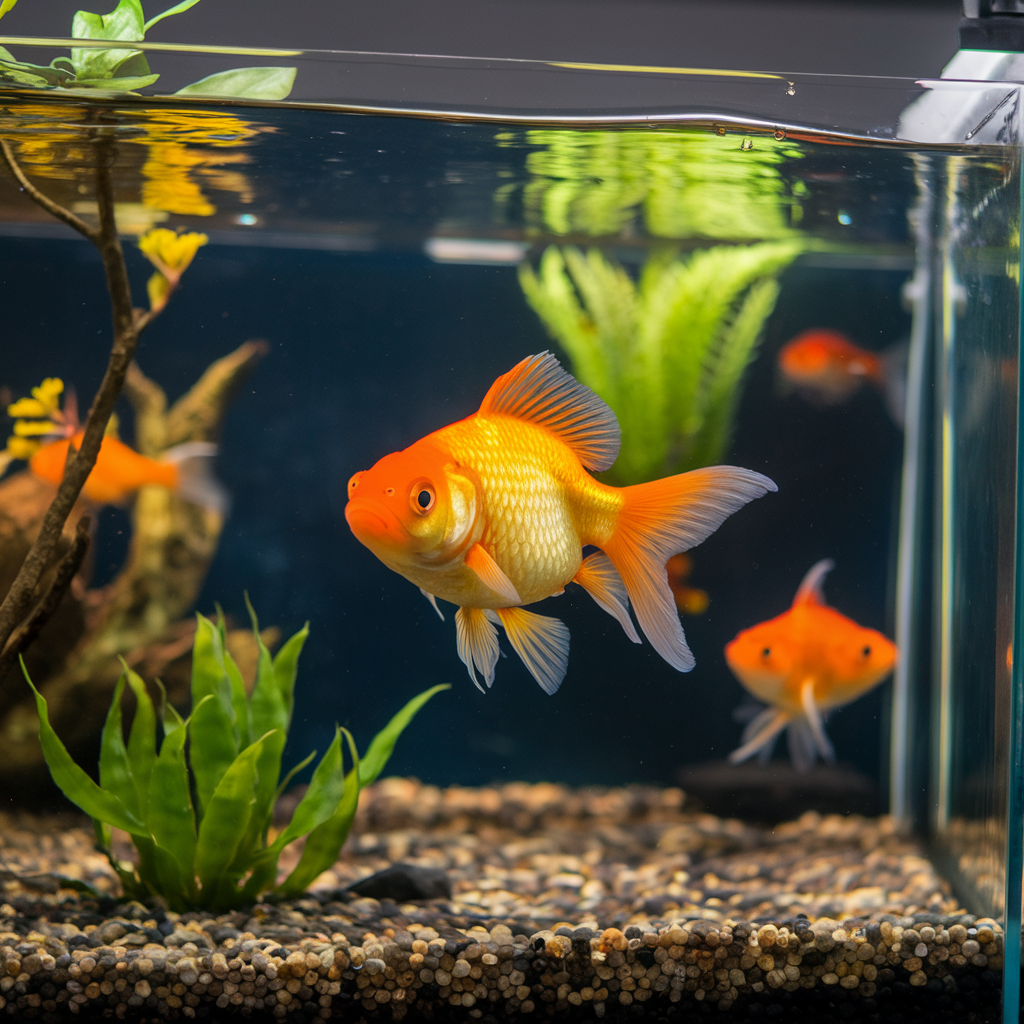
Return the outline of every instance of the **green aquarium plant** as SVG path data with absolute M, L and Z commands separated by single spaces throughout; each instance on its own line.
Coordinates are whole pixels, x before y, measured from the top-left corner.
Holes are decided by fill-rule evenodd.
M 601 396 L 618 415 L 622 431 L 622 448 L 609 477 L 624 485 L 721 462 L 727 446 L 744 372 L 754 355 L 765 322 L 774 308 L 779 290 L 777 276 L 802 249 L 799 239 L 740 246 L 719 245 L 683 256 L 669 250 L 651 256 L 635 281 L 626 270 L 597 249 L 549 246 L 536 270 L 528 263 L 520 265 L 519 278 L 526 299 L 571 359 L 575 375 Z
M 295 897 L 335 862 L 355 816 L 360 790 L 377 778 L 389 760 L 397 739 L 419 709 L 446 685 L 433 686 L 408 702 L 373 739 L 361 758 L 349 732 L 337 726 L 332 743 L 315 768 L 309 785 L 288 824 L 274 836 L 271 829 L 274 804 L 296 772 L 312 763 L 313 752 L 281 781 L 281 761 L 291 719 L 298 659 L 308 633 L 308 626 L 287 641 L 273 658 L 262 640 L 253 614 L 258 661 L 254 685 L 248 694 L 241 672 L 226 647 L 223 617 L 217 624 L 199 614 L 192 655 L 191 714 L 183 720 L 162 694 L 156 709 L 143 680 L 126 665 L 115 690 L 102 735 L 98 784 L 73 760 L 49 723 L 46 701 L 33 685 L 40 725 L 40 739 L 51 774 L 64 795 L 94 819 L 98 844 L 107 854 L 129 898 L 161 897 L 174 910 L 199 909 L 221 911 L 253 902 L 264 893 Z M 305 836 L 305 846 L 297 865 L 283 881 L 277 882 L 279 856 L 287 845 Z M 111 849 L 112 827 L 128 832 L 136 848 L 137 864 L 117 860 Z M 127 686 L 135 696 L 135 712 L 126 742 L 120 701 Z
M 17 61 L 10 51 L 0 45 L 0 84 L 56 89 L 78 89 L 129 92 L 153 85 L 161 76 L 151 72 L 146 55 L 142 50 L 128 46 L 108 47 L 95 44 L 102 41 L 142 42 L 150 28 L 166 18 L 185 12 L 200 0 L 184 0 L 147 19 L 140 0 L 119 0 L 114 10 L 106 16 L 79 10 L 72 19 L 71 38 L 89 43 L 70 48 L 70 55 L 57 57 L 46 66 Z M 218 72 L 180 89 L 173 95 L 224 97 L 264 100 L 282 100 L 290 94 L 297 72 L 296 67 L 247 67 Z M 13 8 L 17 0 L 1 0 L 0 18 Z

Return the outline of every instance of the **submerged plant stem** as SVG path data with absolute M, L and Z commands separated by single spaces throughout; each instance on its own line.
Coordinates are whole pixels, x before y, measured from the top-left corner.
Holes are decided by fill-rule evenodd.
M 154 312 L 136 311 L 133 307 L 126 266 L 116 226 L 111 171 L 116 154 L 116 143 L 112 130 L 101 127 L 95 129 L 93 143 L 95 158 L 95 188 L 99 219 L 98 228 L 93 228 L 32 186 L 19 166 L 8 141 L 0 139 L 0 153 L 11 172 L 30 198 L 48 212 L 82 234 L 98 248 L 103 265 L 112 308 L 113 340 L 106 370 L 87 417 L 79 450 L 70 449 L 62 481 L 43 519 L 39 533 L 0 607 L 0 650 L 4 649 L 29 610 L 42 577 L 53 561 L 66 522 L 96 461 L 109 419 L 135 353 L 140 333 L 153 320 Z

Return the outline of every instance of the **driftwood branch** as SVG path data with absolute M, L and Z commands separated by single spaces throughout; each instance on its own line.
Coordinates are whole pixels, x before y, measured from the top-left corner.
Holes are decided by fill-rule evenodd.
M 114 337 L 106 371 L 88 414 L 81 443 L 77 451 L 71 450 L 58 491 L 44 517 L 38 536 L 0 606 L 0 650 L 5 648 L 15 630 L 28 612 L 42 577 L 52 563 L 67 519 L 96 461 L 109 419 L 135 353 L 141 328 L 145 323 L 134 312 L 126 267 L 115 221 L 111 170 L 117 146 L 111 129 L 97 128 L 94 144 L 96 158 L 95 184 L 99 221 L 99 229 L 92 228 L 31 186 L 18 164 L 8 143 L 3 140 L 2 155 L 5 163 L 33 201 L 83 234 L 97 246 L 103 264 L 111 303 Z
M 6 675 L 20 653 L 34 641 L 45 624 L 50 620 L 81 567 L 90 543 L 90 516 L 83 516 L 79 521 L 72 545 L 58 564 L 54 577 L 47 591 L 30 615 L 12 634 L 0 656 L 0 680 Z

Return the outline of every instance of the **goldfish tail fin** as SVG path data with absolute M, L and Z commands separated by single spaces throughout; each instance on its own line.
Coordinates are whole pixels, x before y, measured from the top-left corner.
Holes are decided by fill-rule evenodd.
M 499 655 L 497 631 L 494 625 L 480 608 L 461 607 L 456 611 L 457 643 L 458 655 L 467 667 L 468 673 L 474 684 L 481 692 L 486 692 L 477 677 L 476 672 L 480 672 L 487 687 L 491 687 L 494 680 L 495 668 Z
M 814 747 L 826 763 L 833 763 L 835 759 L 834 749 L 825 732 L 823 719 L 814 699 L 814 679 L 808 679 L 803 684 L 801 690 L 801 702 L 806 718 L 806 722 Z
M 163 461 L 176 464 L 178 472 L 178 483 L 175 491 L 183 500 L 226 516 L 230 506 L 230 498 L 227 491 L 214 475 L 212 469 L 212 460 L 216 457 L 218 449 L 216 443 L 195 441 L 183 443 L 166 451 L 163 456 Z
M 569 630 L 559 619 L 530 612 L 518 607 L 496 609 L 497 616 L 504 627 L 510 643 L 545 693 L 552 695 L 558 690 L 567 671 L 569 650 Z
M 814 564 L 805 575 L 793 600 L 793 606 L 804 605 L 824 605 L 823 584 L 825 576 L 836 566 L 833 559 L 823 559 Z
M 741 737 L 741 745 L 728 756 L 729 763 L 738 764 L 766 749 L 770 752 L 779 734 L 791 721 L 790 714 L 770 707 L 765 709 L 748 724 Z
M 642 642 L 634 626 L 628 610 L 628 596 L 622 579 L 609 558 L 602 551 L 587 556 L 573 580 L 585 589 L 599 606 L 620 623 L 630 640 L 638 645 Z
M 757 472 L 719 465 L 621 489 L 625 501 L 612 536 L 603 546 L 622 579 L 643 632 L 661 656 L 676 669 L 689 672 L 695 665 L 694 659 L 687 645 L 667 577 L 666 564 L 671 556 L 694 547 L 716 530 L 728 516 L 755 498 L 778 489 L 771 480 Z
M 896 425 L 902 429 L 905 425 L 908 366 L 909 360 L 909 343 L 905 341 L 896 344 L 879 356 L 880 376 L 878 383 L 887 410 Z

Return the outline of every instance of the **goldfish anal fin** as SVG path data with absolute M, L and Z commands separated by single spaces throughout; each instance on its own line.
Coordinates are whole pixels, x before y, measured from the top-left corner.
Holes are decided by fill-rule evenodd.
M 596 552 L 585 559 L 573 580 L 586 590 L 598 605 L 621 624 L 629 639 L 638 644 L 642 642 L 636 631 L 628 610 L 628 595 L 621 577 L 607 556 L 602 552 Z
M 727 517 L 750 501 L 776 489 L 775 483 L 759 473 L 735 467 L 719 465 L 621 489 L 624 500 L 612 537 L 602 545 L 624 583 L 641 629 L 661 656 L 678 671 L 690 671 L 696 664 L 685 638 L 667 577 L 666 564 L 671 556 L 692 548 L 716 530 Z
M 457 630 L 457 649 L 460 659 L 466 664 L 470 678 L 481 692 L 485 692 L 477 678 L 476 671 L 480 672 L 488 688 L 493 684 L 495 667 L 499 656 L 497 629 L 480 608 L 460 607 L 456 612 L 455 618 Z
M 814 681 L 812 677 L 803 682 L 801 689 L 801 702 L 814 744 L 824 760 L 829 763 L 834 762 L 835 758 L 834 750 L 825 732 L 823 721 L 814 697 Z
M 504 628 L 510 643 L 545 693 L 552 695 L 557 691 L 567 671 L 569 651 L 569 632 L 565 624 L 558 619 L 533 613 L 520 608 L 502 608 L 495 611 Z
M 479 411 L 483 415 L 494 413 L 515 417 L 547 429 L 572 448 L 585 467 L 596 472 L 610 468 L 618 455 L 621 442 L 620 428 L 614 412 L 592 391 L 567 373 L 551 353 L 545 352 L 525 359 L 495 381 L 484 398 Z
M 471 547 L 465 557 L 465 563 L 491 591 L 512 603 L 517 605 L 521 603 L 520 597 L 515 587 L 502 570 L 482 545 L 478 542 Z
M 422 588 L 419 588 L 421 593 L 429 602 L 443 623 L 445 620 L 444 615 L 437 604 L 436 597 Z
M 728 760 L 733 764 L 739 764 L 765 748 L 774 741 L 777 736 L 791 721 L 790 717 L 786 712 L 772 708 L 765 708 L 748 726 L 742 736 L 742 745 L 730 754 Z
M 832 559 L 823 559 L 812 566 L 803 579 L 794 598 L 793 606 L 804 605 L 821 605 L 825 603 L 822 587 L 825 576 L 836 566 Z

